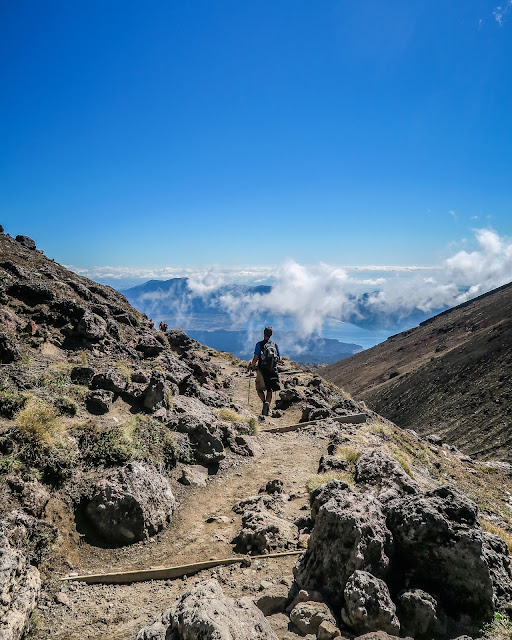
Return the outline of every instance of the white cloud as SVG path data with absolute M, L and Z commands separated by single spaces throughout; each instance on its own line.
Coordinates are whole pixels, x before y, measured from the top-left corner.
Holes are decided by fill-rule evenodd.
M 512 8 L 512 0 L 508 0 L 503 4 L 499 5 L 493 10 L 492 14 L 500 26 L 503 26 L 504 18 L 509 12 Z
M 287 316 L 293 319 L 297 330 L 306 336 L 320 331 L 324 323 L 331 320 L 355 322 L 374 317 L 396 321 L 418 312 L 428 313 L 454 306 L 510 281 L 512 277 L 512 239 L 507 238 L 490 229 L 476 229 L 474 233 L 475 248 L 471 251 L 461 249 L 461 241 L 453 248 L 454 254 L 436 267 L 367 265 L 344 267 L 322 263 L 315 265 L 302 265 L 290 259 L 278 267 L 213 267 L 209 269 L 184 269 L 173 267 L 154 269 L 99 267 L 89 270 L 75 270 L 91 277 L 114 278 L 139 277 L 143 280 L 184 276 L 188 277 L 188 287 L 178 299 L 165 288 L 145 294 L 145 301 L 159 313 L 164 306 L 178 316 L 185 316 L 194 298 L 200 297 L 228 312 L 235 323 L 250 323 L 252 319 L 266 314 Z M 254 284 L 263 281 L 273 283 L 270 292 L 241 294 L 220 288 L 233 283 Z

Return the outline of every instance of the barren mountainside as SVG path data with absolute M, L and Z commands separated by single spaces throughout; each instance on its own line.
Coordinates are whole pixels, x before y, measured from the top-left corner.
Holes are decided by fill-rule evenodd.
M 512 407 L 510 403 L 512 368 L 512 283 L 440 314 L 422 323 L 418 327 L 391 337 L 373 348 L 322 369 L 321 374 L 328 380 L 344 389 L 382 415 L 404 428 L 411 428 L 422 434 L 435 432 L 441 435 L 443 439 L 482 459 L 500 459 L 512 461 Z

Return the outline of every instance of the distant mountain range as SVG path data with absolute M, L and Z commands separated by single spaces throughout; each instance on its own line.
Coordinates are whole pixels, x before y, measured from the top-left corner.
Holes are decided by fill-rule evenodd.
M 220 304 L 221 297 L 228 294 L 239 296 L 270 293 L 271 286 L 225 285 L 203 296 L 196 296 L 189 290 L 187 278 L 174 278 L 166 281 L 154 280 L 122 291 L 132 305 L 152 318 L 156 325 L 162 320 L 170 327 L 181 327 L 194 339 L 206 345 L 219 350 L 231 352 L 238 357 L 246 359 L 252 356 L 255 342 L 261 339 L 264 326 L 269 325 L 277 328 L 275 337 L 283 354 L 300 363 L 331 363 L 357 353 L 364 348 L 359 344 L 342 342 L 334 338 L 323 338 L 317 335 L 303 339 L 293 329 L 293 318 L 282 315 L 277 316 L 263 315 L 251 318 L 250 322 L 236 322 Z

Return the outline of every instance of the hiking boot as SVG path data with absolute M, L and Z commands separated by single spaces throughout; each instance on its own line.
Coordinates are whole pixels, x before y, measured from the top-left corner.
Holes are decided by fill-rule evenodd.
M 264 402 L 263 404 L 262 411 L 262 415 L 267 416 L 269 415 L 270 405 L 268 402 Z

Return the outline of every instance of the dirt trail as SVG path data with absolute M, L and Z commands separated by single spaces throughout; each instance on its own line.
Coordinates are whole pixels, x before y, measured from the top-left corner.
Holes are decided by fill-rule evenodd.
M 206 487 L 187 491 L 170 527 L 150 540 L 136 545 L 114 549 L 94 547 L 82 541 L 80 546 L 68 549 L 66 555 L 77 572 L 103 572 L 180 564 L 234 555 L 232 539 L 240 529 L 241 517 L 231 510 L 237 501 L 255 494 L 272 478 L 281 478 L 292 499 L 285 506 L 284 517 L 295 519 L 307 501 L 305 486 L 307 478 L 316 472 L 320 455 L 325 452 L 328 443 L 323 438 L 310 435 L 305 431 L 280 434 L 259 433 L 259 441 L 265 452 L 260 457 L 235 460 L 235 465 L 210 479 Z M 69 606 L 57 605 L 52 602 L 43 603 L 40 628 L 33 637 L 50 637 L 58 639 L 132 639 L 140 628 L 157 616 L 172 603 L 175 596 L 199 579 L 213 574 L 223 583 L 226 591 L 237 596 L 256 593 L 263 578 L 278 582 L 283 578 L 290 579 L 295 557 L 256 561 L 250 569 L 236 565 L 212 570 L 186 579 L 138 583 L 133 585 L 99 585 L 71 584 L 68 589 Z M 230 394 L 236 402 L 247 405 L 247 379 L 240 375 L 234 378 Z M 292 424 L 300 416 L 291 408 L 282 418 L 267 419 L 264 426 Z M 252 385 L 251 411 L 258 412 L 261 406 Z M 222 361 L 223 377 L 237 370 Z M 208 523 L 208 519 L 215 516 L 224 518 Z

